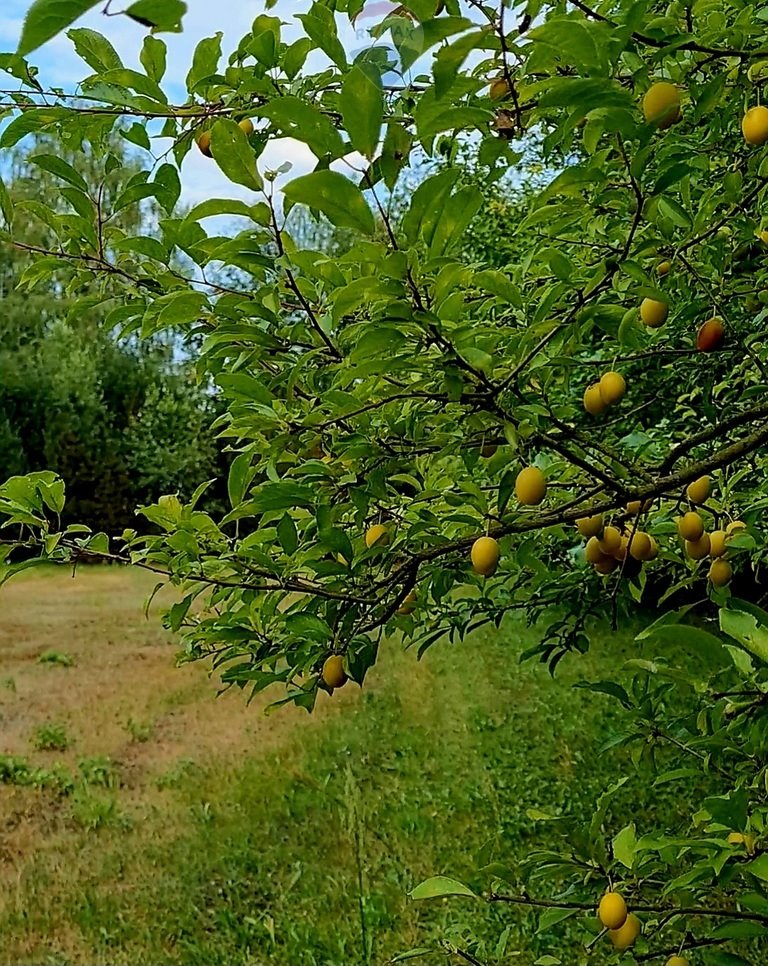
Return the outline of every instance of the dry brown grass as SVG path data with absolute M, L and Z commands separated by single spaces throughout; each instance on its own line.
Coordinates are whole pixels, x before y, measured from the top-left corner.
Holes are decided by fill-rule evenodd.
M 112 762 L 120 780 L 120 810 L 134 820 L 131 849 L 140 849 L 141 830 L 147 816 L 152 816 L 150 834 L 155 835 L 173 809 L 173 798 L 157 787 L 157 780 L 181 761 L 225 766 L 244 752 L 264 754 L 318 718 L 290 708 L 268 719 L 258 712 L 268 701 L 259 698 L 248 708 L 240 691 L 216 696 L 221 683 L 201 665 L 177 666 L 174 639 L 161 628 L 159 617 L 162 601 L 158 597 L 148 620 L 142 606 L 154 586 L 154 577 L 143 572 L 112 568 L 88 568 L 74 578 L 64 569 L 33 571 L 3 586 L 0 598 L 3 616 L 0 626 L 0 742 L 0 754 L 20 756 L 39 768 L 63 763 L 75 772 L 81 759 L 104 756 Z M 88 850 L 103 847 L 77 832 L 66 805 L 38 789 L 0 784 L 0 902 L 20 901 L 18 888 L 30 862 L 47 852 L 49 872 L 55 880 L 57 868 L 65 881 L 78 867 L 88 867 Z M 65 751 L 38 751 L 32 746 L 36 729 L 52 722 L 61 723 L 73 741 Z M 47 650 L 59 652 L 75 660 L 72 668 L 38 661 Z M 71 950 L 72 938 L 58 937 L 56 949 Z M 177 834 L 181 822 L 176 815 L 167 826 Z

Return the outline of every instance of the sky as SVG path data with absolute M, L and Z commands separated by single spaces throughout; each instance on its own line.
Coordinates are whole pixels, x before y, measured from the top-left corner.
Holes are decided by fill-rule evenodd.
M 222 45 L 225 57 L 249 29 L 256 16 L 265 12 L 263 0 L 188 0 L 188 12 L 184 19 L 184 32 L 180 34 L 164 33 L 160 35 L 168 47 L 168 67 L 163 86 L 170 98 L 178 102 L 185 99 L 184 81 L 197 41 L 221 30 L 224 34 Z M 69 90 L 92 71 L 74 52 L 71 42 L 62 34 L 31 55 L 29 61 L 40 69 L 39 79 L 44 87 L 60 87 Z M 183 200 L 191 205 L 209 198 L 239 196 L 253 201 L 253 194 L 228 182 L 220 173 L 214 161 L 193 150 L 185 159 L 182 172 Z M 127 67 L 142 70 L 137 58 L 147 30 L 124 16 L 103 16 L 104 2 L 100 3 L 73 25 L 89 27 L 105 35 L 113 45 Z M 294 164 L 289 178 L 313 170 L 315 160 L 307 146 L 289 139 L 281 139 L 270 144 L 259 162 L 260 169 L 276 168 L 286 160 Z M 0 0 L 0 51 L 12 51 L 16 49 L 24 17 L 33 0 Z M 279 0 L 269 14 L 284 20 L 283 37 L 290 41 L 304 33 L 294 15 L 308 10 L 311 0 Z M 365 33 L 361 26 L 356 32 L 349 24 L 340 23 L 340 39 L 350 54 L 365 46 Z M 385 0 L 371 0 L 371 7 L 376 8 L 380 19 L 391 5 Z M 0 86 L 8 88 L 17 83 L 7 75 L 0 73 Z

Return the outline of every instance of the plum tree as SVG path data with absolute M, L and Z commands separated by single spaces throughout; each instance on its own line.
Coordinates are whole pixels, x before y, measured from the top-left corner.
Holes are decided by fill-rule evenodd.
M 539 927 L 528 929 L 539 963 L 576 962 L 597 940 L 595 909 L 606 891 L 622 893 L 634 909 L 602 945 L 647 960 L 700 954 L 710 962 L 747 963 L 768 928 L 766 766 L 768 613 L 760 606 L 768 543 L 760 525 L 766 498 L 768 258 L 761 233 L 768 191 L 761 67 L 767 60 L 764 7 L 735 0 L 713 3 L 652 0 L 407 1 L 392 9 L 355 0 L 309 0 L 289 29 L 266 5 L 246 35 L 225 53 L 220 32 L 199 42 L 181 95 L 167 80 L 163 31 L 182 28 L 184 3 L 141 0 L 139 18 L 149 29 L 134 71 L 96 31 L 74 27 L 67 34 L 85 65 L 83 82 L 68 92 L 48 84 L 32 62 L 34 51 L 96 2 L 35 0 L 15 52 L 0 59 L 16 90 L 3 96 L 0 151 L 37 136 L 41 151 L 30 160 L 62 183 L 55 211 L 0 187 L 3 244 L 23 246 L 14 226 L 35 218 L 45 233 L 20 284 L 26 290 L 66 267 L 69 295 L 102 312 L 106 331 L 144 340 L 182 331 L 199 350 L 199 375 L 224 404 L 214 431 L 232 447 L 228 513 L 214 517 L 172 494 L 140 510 L 141 523 L 116 543 L 81 528 L 59 529 L 64 487 L 51 472 L 16 478 L 1 486 L 3 580 L 43 559 L 69 564 L 85 552 L 149 568 L 179 589 L 164 619 L 190 659 L 211 660 L 228 685 L 252 691 L 280 687 L 276 700 L 310 709 L 342 673 L 362 686 L 385 635 L 399 635 L 419 653 L 520 612 L 541 631 L 530 653 L 551 671 L 586 651 L 599 618 L 637 631 L 625 665 L 580 684 L 619 708 L 608 744 L 625 752 L 627 765 L 586 822 L 559 813 L 548 818 L 564 833 L 513 871 L 485 861 L 471 887 L 440 877 L 417 896 L 461 895 L 539 913 Z M 112 209 L 126 211 L 153 197 L 161 214 L 150 231 L 135 234 L 118 225 L 101 203 L 104 181 L 120 162 L 107 147 L 116 128 L 143 161 Z M 616 827 L 610 802 L 640 781 L 658 795 L 659 828 Z M 187 207 L 180 204 L 196 142 L 233 188 Z M 61 141 L 100 160 L 90 184 L 56 150 Z M 312 169 L 299 174 L 271 161 L 289 138 Z M 366 9 L 371 44 L 350 54 L 343 43 Z M 295 228 L 300 213 L 333 241 L 332 252 Z M 557 930 L 567 928 L 579 951 L 558 955 Z M 751 852 L 726 841 L 733 830 L 755 837 Z M 633 776 L 636 763 L 660 773 L 658 784 Z

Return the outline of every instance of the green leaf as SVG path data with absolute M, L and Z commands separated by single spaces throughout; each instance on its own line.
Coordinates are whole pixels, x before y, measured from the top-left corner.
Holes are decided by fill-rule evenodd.
M 449 250 L 460 243 L 463 235 L 483 202 L 483 197 L 479 187 L 469 186 L 448 197 L 435 227 L 429 246 L 431 257 L 440 257 L 446 255 Z
M 46 130 L 67 115 L 67 111 L 55 108 L 26 111 L 13 119 L 2 131 L 0 135 L 0 148 L 12 147 L 28 134 Z
M 227 118 L 218 120 L 213 126 L 211 134 L 211 153 L 224 174 L 231 181 L 256 191 L 260 191 L 263 185 L 261 177 L 257 170 L 255 153 L 244 132 L 236 122 Z
M 411 25 L 403 19 L 402 26 L 397 31 L 393 31 L 395 45 L 400 56 L 402 69 L 407 71 L 418 59 L 422 55 L 436 44 L 450 36 L 476 26 L 472 21 L 466 18 L 455 16 L 442 16 L 425 20 L 417 25 Z
M 42 169 L 51 173 L 78 188 L 85 193 L 88 189 L 87 184 L 83 177 L 69 164 L 61 158 L 53 155 L 35 155 L 28 159 L 29 163 L 35 164 Z
M 125 10 L 126 15 L 145 26 L 157 31 L 180 32 L 182 19 L 187 11 L 187 3 L 182 0 L 137 0 Z
M 115 69 L 119 69 L 123 67 L 122 61 L 111 43 L 101 34 L 96 31 L 86 28 L 75 28 L 67 31 L 67 37 L 73 41 L 76 53 L 94 70 L 98 72 L 104 72 Z
M 267 68 L 272 69 L 278 65 L 279 59 L 281 32 L 281 24 L 278 18 L 263 15 L 256 18 L 251 29 L 252 37 L 247 46 L 248 52 Z
M 624 707 L 628 709 L 632 707 L 632 703 L 627 692 L 622 686 L 615 682 L 609 681 L 590 682 L 586 681 L 581 681 L 574 683 L 574 687 L 608 695 L 617 699 Z
M 332 11 L 318 0 L 315 0 L 309 12 L 305 14 L 297 14 L 295 18 L 302 22 L 307 35 L 331 60 L 338 67 L 344 70 L 347 66 L 347 58 L 343 47 L 339 40 L 335 18 Z
M 726 795 L 708 797 L 702 803 L 702 807 L 711 815 L 713 820 L 732 830 L 742 830 L 746 827 L 749 803 L 749 794 L 744 788 L 733 791 Z
M 518 308 L 522 308 L 523 303 L 520 291 L 516 285 L 511 282 L 502 271 L 488 269 L 475 273 L 472 277 L 473 284 L 482 289 L 513 305 Z
M 434 876 L 417 885 L 409 894 L 414 901 L 453 895 L 467 896 L 477 898 L 476 894 L 464 884 L 452 878 L 441 876 Z
M 339 227 L 348 227 L 369 235 L 374 234 L 375 226 L 373 214 L 362 193 L 356 185 L 341 174 L 328 170 L 320 170 L 291 181 L 284 188 L 285 197 L 292 203 L 300 203 L 319 210 L 324 213 L 333 224 Z
M 240 453 L 232 462 L 228 476 L 228 494 L 231 506 L 234 508 L 240 505 L 255 474 L 255 469 L 252 465 L 252 458 L 250 453 Z
M 768 882 L 768 853 L 764 853 L 745 866 L 746 870 L 763 881 Z
M 3 215 L 7 226 L 10 230 L 13 224 L 13 206 L 11 198 L 3 179 L 0 176 L 0 211 Z
M 263 484 L 254 492 L 252 500 L 248 504 L 252 512 L 259 513 L 279 509 L 286 509 L 296 507 L 303 507 L 308 508 L 314 505 L 316 493 L 314 487 L 285 480 L 280 482 Z
M 459 70 L 469 54 L 477 47 L 481 47 L 487 39 L 487 33 L 483 30 L 478 30 L 462 37 L 450 44 L 440 48 L 435 56 L 433 68 L 436 95 L 439 99 L 447 94 L 456 79 Z
M 384 100 L 380 74 L 373 64 L 355 64 L 344 79 L 339 97 L 339 104 L 345 128 L 354 148 L 369 159 L 373 158 L 380 138 L 384 109 Z
M 723 641 L 715 635 L 701 629 L 684 624 L 659 624 L 654 627 L 648 629 L 647 639 L 656 642 L 677 647 L 688 647 L 702 654 L 707 654 L 714 659 L 719 659 L 722 655 Z
M 292 556 L 295 552 L 298 546 L 298 537 L 296 527 L 292 518 L 289 514 L 285 514 L 277 525 L 277 534 L 282 548 L 288 556 Z
M 122 137 L 147 151 L 151 150 L 151 142 L 146 128 L 142 123 L 135 122 L 130 128 L 121 130 Z
M 251 219 L 255 208 L 245 202 L 235 199 L 210 199 L 195 206 L 186 213 L 185 220 L 196 221 L 209 217 L 224 215 L 231 215 L 240 216 Z
M 167 214 L 171 214 L 177 203 L 181 193 L 181 184 L 178 171 L 174 165 L 167 163 L 160 165 L 156 172 L 153 183 L 157 200 Z
M 254 112 L 254 116 L 263 117 L 271 121 L 284 136 L 294 138 L 308 145 L 313 154 L 321 158 L 328 156 L 333 159 L 341 157 L 346 153 L 347 148 L 340 134 L 329 118 L 312 105 L 297 97 L 288 95 L 276 99 Z
M 737 641 L 744 648 L 763 662 L 768 663 L 768 628 L 759 623 L 756 617 L 751 613 L 722 608 L 719 613 L 721 630 Z
M 389 963 L 394 964 L 413 960 L 428 955 L 432 955 L 435 951 L 434 947 L 416 947 L 396 955 L 388 961 Z
M 192 65 L 186 77 L 186 85 L 189 93 L 193 94 L 200 83 L 215 74 L 222 54 L 221 41 L 223 34 L 219 31 L 213 37 L 201 39 L 196 47 L 194 52 Z
M 316 615 L 309 613 L 296 613 L 288 616 L 285 621 L 286 628 L 291 635 L 297 638 L 306 638 L 323 643 L 328 641 L 333 637 L 333 632 L 327 623 Z
M 628 869 L 633 869 L 637 842 L 635 823 L 631 823 L 623 829 L 613 838 L 612 846 L 614 858 Z
M 35 0 L 29 9 L 25 18 L 16 54 L 22 56 L 27 55 L 55 36 L 97 4 L 100 0 Z
M 578 910 L 572 909 L 554 908 L 550 908 L 543 911 L 539 916 L 537 932 L 539 934 L 545 932 L 553 926 L 577 914 Z
M 456 169 L 450 168 L 422 182 L 413 194 L 410 205 L 402 220 L 402 230 L 409 242 L 413 244 L 419 236 L 423 236 L 429 245 L 440 217 L 440 213 L 460 174 Z
M 165 74 L 167 58 L 167 47 L 164 41 L 151 35 L 146 35 L 140 55 L 140 61 L 148 77 L 159 84 Z

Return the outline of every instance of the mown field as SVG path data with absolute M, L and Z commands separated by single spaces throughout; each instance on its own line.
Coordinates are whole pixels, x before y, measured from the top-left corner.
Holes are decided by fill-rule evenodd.
M 203 667 L 176 668 L 173 643 L 141 608 L 152 581 L 143 574 L 108 568 L 79 572 L 37 572 L 4 586 L 0 598 L 0 962 L 19 964 L 252 964 L 256 966 L 380 966 L 409 948 L 427 950 L 417 963 L 461 962 L 446 955 L 442 942 L 463 946 L 470 923 L 484 939 L 483 962 L 528 966 L 553 949 L 553 939 L 536 936 L 536 917 L 520 911 L 460 900 L 412 903 L 405 894 L 422 879 L 437 872 L 470 879 L 478 865 L 493 860 L 513 867 L 530 849 L 553 844 L 553 825 L 530 818 L 528 809 L 568 813 L 588 823 L 598 794 L 623 772 L 631 776 L 609 819 L 616 831 L 632 816 L 642 829 L 647 782 L 620 749 L 601 750 L 613 731 L 616 713 L 610 699 L 571 687 L 577 679 L 597 677 L 600 667 L 615 667 L 637 649 L 630 633 L 607 634 L 586 658 L 564 663 L 555 681 L 540 667 L 517 660 L 535 633 L 512 621 L 499 632 L 481 632 L 457 646 L 437 646 L 420 662 L 390 642 L 363 692 L 352 685 L 321 701 L 316 715 L 287 709 L 265 717 L 262 702 L 246 707 L 240 693 L 215 697 L 218 686 Z M 563 962 L 583 961 L 564 924 Z M 605 962 L 607 954 L 598 949 L 589 962 Z M 670 794 L 667 818 L 674 818 L 674 792 Z

